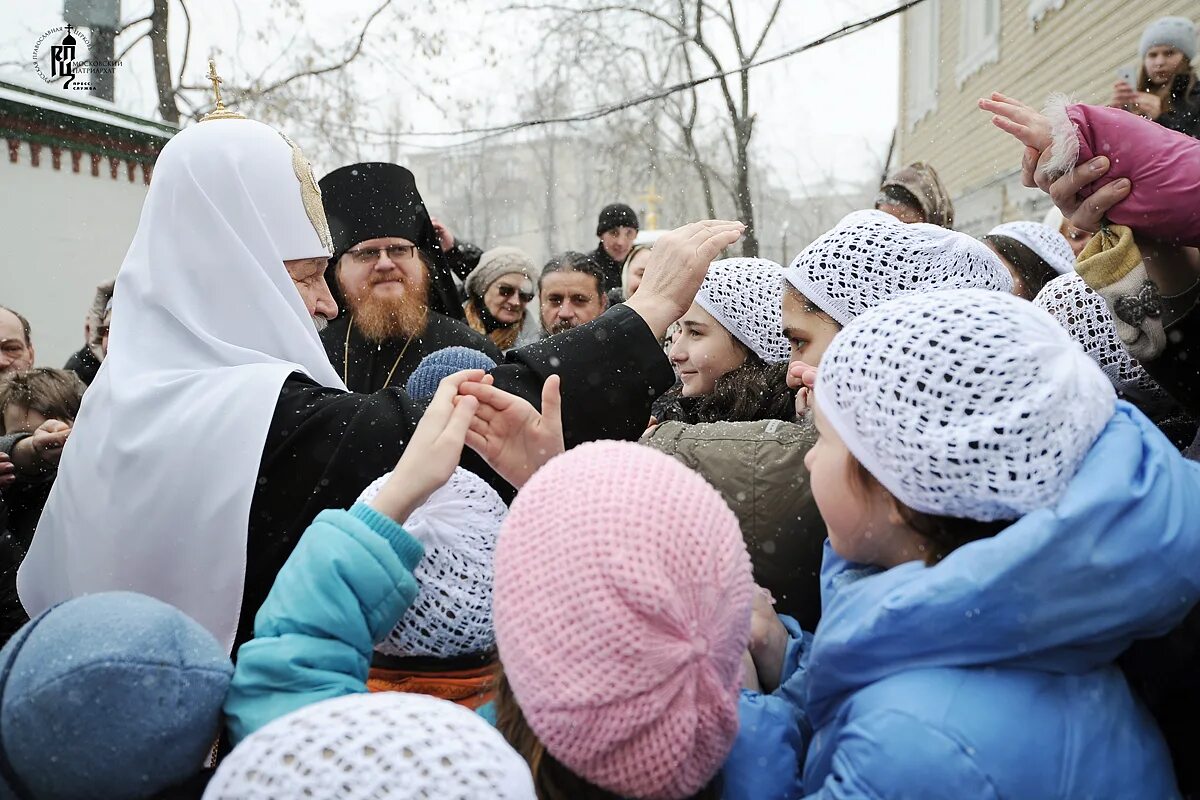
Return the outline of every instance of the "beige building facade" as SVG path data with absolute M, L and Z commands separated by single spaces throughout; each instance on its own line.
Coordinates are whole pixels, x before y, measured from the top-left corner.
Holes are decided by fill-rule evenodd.
M 1137 65 L 1140 36 L 1146 25 L 1161 16 L 1178 15 L 1200 21 L 1200 2 L 1191 0 L 927 0 L 904 13 L 902 27 L 900 110 L 898 116 L 898 157 L 893 164 L 924 160 L 935 166 L 955 200 L 957 228 L 979 236 L 1001 221 L 1039 218 L 1050 205 L 1044 194 L 1021 186 L 1019 174 L 1020 144 L 991 125 L 989 116 L 977 108 L 977 100 L 997 90 L 1039 108 L 1052 93 L 1061 92 L 1080 102 L 1106 104 L 1120 68 Z

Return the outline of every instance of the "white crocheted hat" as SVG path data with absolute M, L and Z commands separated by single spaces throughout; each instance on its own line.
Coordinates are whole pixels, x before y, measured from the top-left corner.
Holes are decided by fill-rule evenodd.
M 767 363 L 789 361 L 791 347 L 782 334 L 782 266 L 766 259 L 752 258 L 729 258 L 712 263 L 694 301 L 711 315 L 734 336 Z
M 1025 245 L 1060 275 L 1073 272 L 1076 261 L 1074 253 L 1067 239 L 1057 230 L 1041 223 L 1029 221 L 1015 221 L 1001 224 L 990 231 L 989 236 L 1004 236 Z
M 376 650 L 387 655 L 447 658 L 490 651 L 495 645 L 492 611 L 493 560 L 496 538 L 508 508 L 496 492 L 482 479 L 465 469 L 456 468 L 449 481 L 437 491 L 404 522 L 403 528 L 425 546 L 425 556 L 413 571 L 420 590 L 416 599 L 386 639 L 376 645 Z M 376 496 L 391 473 L 372 482 L 358 499 L 367 503 Z
M 1026 301 L 1008 294 L 977 290 L 956 290 L 903 296 L 862 314 L 835 337 L 822 359 L 815 388 L 817 407 L 861 464 L 901 502 L 920 512 L 985 521 L 1016 519 L 1031 511 L 1055 504 L 1115 409 L 1115 393 L 1106 376 L 1052 317 Z
M 528 766 L 495 729 L 474 712 L 450 702 L 420 694 L 386 693 L 349 695 L 309 705 L 271 722 L 242 741 L 220 765 L 203 795 L 204 800 L 275 800 L 279 798 L 338 798 L 342 800 L 414 800 L 418 798 L 461 798 L 465 800 L 535 800 L 536 796 Z
M 1148 413 L 1173 406 L 1174 401 L 1130 354 L 1119 338 L 1109 310 L 1103 298 L 1097 293 L 1075 272 L 1054 279 L 1046 284 L 1032 303 L 1053 316 L 1067 332 L 1100 367 L 1119 394 L 1142 406 L 1150 406 Z
M 899 295 L 945 289 L 975 288 L 1010 293 L 1014 285 L 1007 269 L 987 246 L 972 237 L 934 225 L 903 223 L 885 212 L 868 210 L 853 212 L 803 250 L 784 272 L 788 281 L 811 302 L 843 326 L 868 309 Z

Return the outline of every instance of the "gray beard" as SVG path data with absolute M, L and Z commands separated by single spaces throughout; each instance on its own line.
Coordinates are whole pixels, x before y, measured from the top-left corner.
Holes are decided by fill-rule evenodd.
M 318 334 L 322 333 L 329 325 L 329 321 L 322 315 L 313 315 L 312 320 Z

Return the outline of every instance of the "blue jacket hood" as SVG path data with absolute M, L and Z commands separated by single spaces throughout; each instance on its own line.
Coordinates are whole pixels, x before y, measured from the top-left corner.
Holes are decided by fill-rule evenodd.
M 1184 460 L 1152 423 L 1129 403 L 1119 402 L 1113 417 L 1097 439 L 1063 497 L 1054 507 L 1033 511 L 994 537 L 964 545 L 932 568 L 915 561 L 881 572 L 846 563 L 827 548 L 823 580 L 824 612 L 812 645 L 809 664 L 808 709 L 818 727 L 847 694 L 901 671 L 931 667 L 1003 665 L 1060 673 L 1080 673 L 1110 662 L 1138 638 L 1162 635 L 1180 622 L 1200 597 L 1200 464 Z

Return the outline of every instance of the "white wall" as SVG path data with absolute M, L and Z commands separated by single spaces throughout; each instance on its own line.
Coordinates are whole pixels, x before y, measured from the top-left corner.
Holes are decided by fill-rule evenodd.
M 125 161 L 118 166 L 118 179 L 111 179 L 107 158 L 101 160 L 99 177 L 91 176 L 89 155 L 83 154 L 78 175 L 72 172 L 69 152 L 63 151 L 62 170 L 53 170 L 49 147 L 42 147 L 40 167 L 30 166 L 28 143 L 21 142 L 18 163 L 10 163 L 6 148 L 0 150 L 0 239 L 3 243 L 3 280 L 0 284 L 0 304 L 19 310 L 31 323 L 38 366 L 62 367 L 69 355 L 82 346 L 84 316 L 93 299 L 96 285 L 116 275 L 135 232 L 146 190 L 139 165 L 133 182 L 128 182 Z

